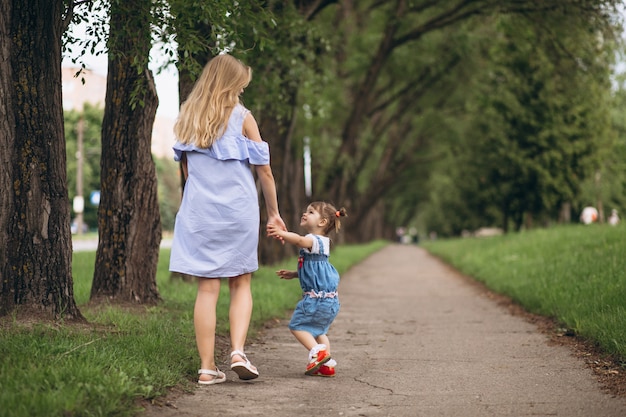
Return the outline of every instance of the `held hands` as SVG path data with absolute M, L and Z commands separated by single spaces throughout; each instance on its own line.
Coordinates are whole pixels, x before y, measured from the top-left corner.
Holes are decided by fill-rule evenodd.
M 282 233 L 286 232 L 286 228 L 282 220 L 279 216 L 277 219 L 281 223 L 273 223 L 271 218 L 267 225 L 266 230 L 268 237 L 273 237 L 280 240 L 284 245 L 284 241 Z
M 276 275 L 280 277 L 280 279 L 284 279 L 288 280 L 293 279 L 298 277 L 298 275 L 297 271 L 290 271 L 281 269 L 281 270 L 276 271 Z

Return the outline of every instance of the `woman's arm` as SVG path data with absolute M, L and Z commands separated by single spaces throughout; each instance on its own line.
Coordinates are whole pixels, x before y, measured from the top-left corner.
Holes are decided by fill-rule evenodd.
M 272 223 L 277 225 L 286 231 L 287 230 L 283 220 L 280 215 L 278 205 L 275 181 L 270 164 L 266 165 L 258 165 L 254 167 L 257 175 L 259 179 L 265 203 L 268 216 L 268 223 Z M 249 139 L 256 142 L 262 142 L 262 140 L 257 123 L 252 114 L 248 113 L 244 120 L 242 133 Z
M 285 230 L 287 230 L 279 212 L 275 182 L 270 165 L 259 165 L 254 168 L 259 179 L 263 195 L 268 216 L 268 223 L 273 223 L 279 225 Z
M 262 138 L 259 130 L 258 125 L 254 117 L 250 112 L 245 116 L 243 124 L 242 134 L 252 141 L 258 142 L 262 142 Z

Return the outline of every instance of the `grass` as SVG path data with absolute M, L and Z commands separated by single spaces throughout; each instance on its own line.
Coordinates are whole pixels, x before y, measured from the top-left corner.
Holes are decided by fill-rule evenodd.
M 578 335 L 594 342 L 605 352 L 619 358 L 622 363 L 626 362 L 626 251 L 626 225 L 615 227 L 604 225 L 570 225 L 487 238 L 454 239 L 426 242 L 422 245 L 430 252 L 465 273 L 484 283 L 495 292 L 507 295 L 530 312 L 554 318 L 563 326 L 573 331 Z
M 193 307 L 196 291 L 196 284 L 171 279 L 168 270 L 169 250 L 163 249 L 160 254 L 157 276 L 157 283 L 163 302 L 157 306 L 130 309 L 112 306 L 90 306 L 88 302 L 95 259 L 95 252 L 76 252 L 73 258 L 74 291 L 76 300 L 83 314 L 89 320 L 89 325 L 36 324 L 29 326 L 15 322 L 0 326 L 0 416 L 22 417 L 53 416 L 73 417 L 92 416 L 133 416 L 142 409 L 138 400 L 155 398 L 166 393 L 169 388 L 176 386 L 183 389 L 189 389 L 194 386 L 198 362 L 193 327 Z M 252 289 L 255 302 L 250 332 L 252 339 L 265 323 L 274 319 L 286 317 L 301 295 L 297 280 L 279 280 L 274 272 L 278 267 L 295 268 L 296 258 L 279 265 L 261 268 L 254 275 Z M 385 245 L 384 240 L 369 244 L 340 246 L 334 250 L 331 261 L 341 273 Z M 228 302 L 227 285 L 223 285 L 218 307 L 218 334 L 224 337 L 228 334 Z

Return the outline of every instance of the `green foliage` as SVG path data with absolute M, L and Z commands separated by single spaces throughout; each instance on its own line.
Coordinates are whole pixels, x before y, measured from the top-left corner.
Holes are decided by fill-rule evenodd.
M 612 141 L 611 145 L 599 150 L 599 163 L 593 175 L 584 181 L 581 188 L 581 193 L 573 202 L 574 213 L 580 213 L 585 206 L 603 206 L 605 218 L 613 208 L 624 217 L 626 213 L 626 119 L 623 114 L 626 107 L 626 89 L 622 80 L 624 74 L 618 76 L 611 104 L 611 121 L 612 133 L 610 137 Z
M 253 81 L 247 89 L 244 98 L 245 102 L 261 120 L 265 117 L 276 118 L 278 126 L 292 118 L 296 104 L 308 109 L 310 116 L 302 119 L 302 131 L 298 125 L 298 132 L 307 132 L 309 120 L 318 115 L 320 110 L 325 104 L 323 99 L 319 99 L 315 94 L 321 91 L 320 82 L 328 80 L 325 65 L 325 54 L 329 53 L 330 46 L 326 33 L 320 30 L 317 25 L 306 20 L 296 9 L 292 3 L 281 4 L 266 4 L 263 10 L 262 19 L 256 19 L 256 23 L 242 34 L 249 40 L 263 34 L 258 48 L 248 48 L 250 41 L 241 45 L 236 45 L 232 52 L 253 68 Z M 294 151 L 302 149 L 299 143 L 294 143 Z M 299 97 L 300 89 L 305 89 L 308 93 Z M 270 132 L 274 135 L 283 135 L 287 132 Z
M 425 205 L 421 218 L 430 227 L 446 235 L 457 234 L 464 229 L 474 230 L 482 226 L 499 226 L 505 229 L 549 223 L 558 219 L 563 204 L 577 201 L 585 180 L 593 174 L 601 159 L 602 154 L 613 149 L 609 118 L 611 102 L 609 77 L 613 63 L 614 43 L 600 41 L 602 33 L 596 26 L 597 21 L 580 14 L 556 11 L 545 15 L 505 16 L 495 19 L 492 24 L 474 31 L 477 54 L 468 66 L 483 69 L 472 78 L 474 89 L 465 92 L 465 131 L 437 169 L 438 183 L 432 182 L 431 204 Z
M 176 62 L 180 71 L 188 71 L 194 80 L 200 73 L 206 62 L 197 62 L 197 57 L 213 56 L 225 51 L 230 52 L 244 51 L 258 48 L 262 50 L 272 37 L 268 32 L 273 29 L 275 22 L 272 17 L 258 1 L 234 2 L 230 0 L 220 0 L 208 2 L 200 0 L 170 0 L 167 12 L 163 13 L 162 25 L 159 32 L 159 39 L 165 43 L 174 40 L 177 46 L 177 52 L 170 50 L 165 51 L 171 58 L 168 63 Z
M 108 1 L 102 1 L 70 2 L 66 0 L 67 6 L 72 6 L 72 9 L 68 8 L 66 13 L 70 18 L 70 26 L 84 26 L 85 30 L 84 34 L 75 34 L 71 31 L 64 31 L 62 42 L 63 47 L 62 51 L 63 55 L 70 58 L 71 62 L 80 66 L 81 70 L 87 67 L 82 59 L 88 53 L 95 56 L 106 54 L 107 52 L 106 44 L 108 39 L 108 15 L 110 7 Z
M 605 352 L 618 355 L 626 361 L 626 330 L 623 325 L 624 301 L 626 294 L 626 258 L 622 255 L 626 251 L 625 228 L 623 224 L 616 227 L 605 225 L 574 225 L 535 230 L 496 237 L 440 240 L 422 243 L 424 247 L 465 273 L 484 283 L 492 290 L 509 296 L 530 312 L 554 318 L 564 326 L 574 331 L 579 335 L 597 343 Z

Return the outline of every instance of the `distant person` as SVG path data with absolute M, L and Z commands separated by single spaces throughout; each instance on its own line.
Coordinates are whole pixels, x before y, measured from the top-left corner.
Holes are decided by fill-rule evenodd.
M 585 207 L 581 213 L 580 218 L 580 220 L 583 224 L 588 225 L 597 221 L 598 217 L 598 210 L 593 207 Z
M 616 226 L 620 221 L 620 217 L 619 219 L 618 213 L 616 209 L 612 209 L 611 214 L 608 220 L 608 223 L 613 226 Z
M 279 213 L 274 177 L 271 170 L 268 144 L 262 140 L 254 116 L 240 103 L 239 96 L 251 81 L 251 68 L 229 55 L 218 55 L 207 63 L 189 96 L 182 106 L 174 130 L 178 141 L 174 144 L 175 160 L 181 161 L 186 181 L 182 201 L 176 217 L 169 270 L 197 277 L 198 289 L 194 312 L 194 325 L 200 364 L 198 383 L 204 385 L 223 383 L 227 376 L 216 367 L 215 356 L 216 307 L 222 279 L 227 279 L 230 293 L 230 308 L 229 312 L 231 352 L 231 368 L 243 381 L 257 378 L 260 374 L 243 352 L 253 307 L 251 291 L 251 274 L 258 269 L 258 246 L 260 215 L 257 190 L 253 172 L 258 176 L 267 211 L 268 220 L 276 230 L 287 229 Z
M 299 278 L 304 297 L 298 302 L 289 324 L 289 328 L 298 341 L 309 351 L 308 363 L 305 371 L 306 375 L 331 377 L 335 375 L 336 360 L 331 359 L 330 344 L 327 333 L 339 310 L 338 288 L 340 277 L 333 265 L 329 262 L 330 246 L 329 233 L 338 232 L 341 226 L 340 217 L 347 216 L 345 208 L 338 210 L 331 204 L 319 201 L 311 203 L 301 217 L 300 226 L 308 233 L 304 236 L 283 230 L 279 225 L 268 224 L 268 234 L 300 248 L 300 254 L 297 271 L 280 270 L 275 273 L 282 279 L 290 279 Z
M 396 228 L 396 233 L 397 241 L 398 243 L 402 243 L 406 232 L 404 227 L 400 227 Z

